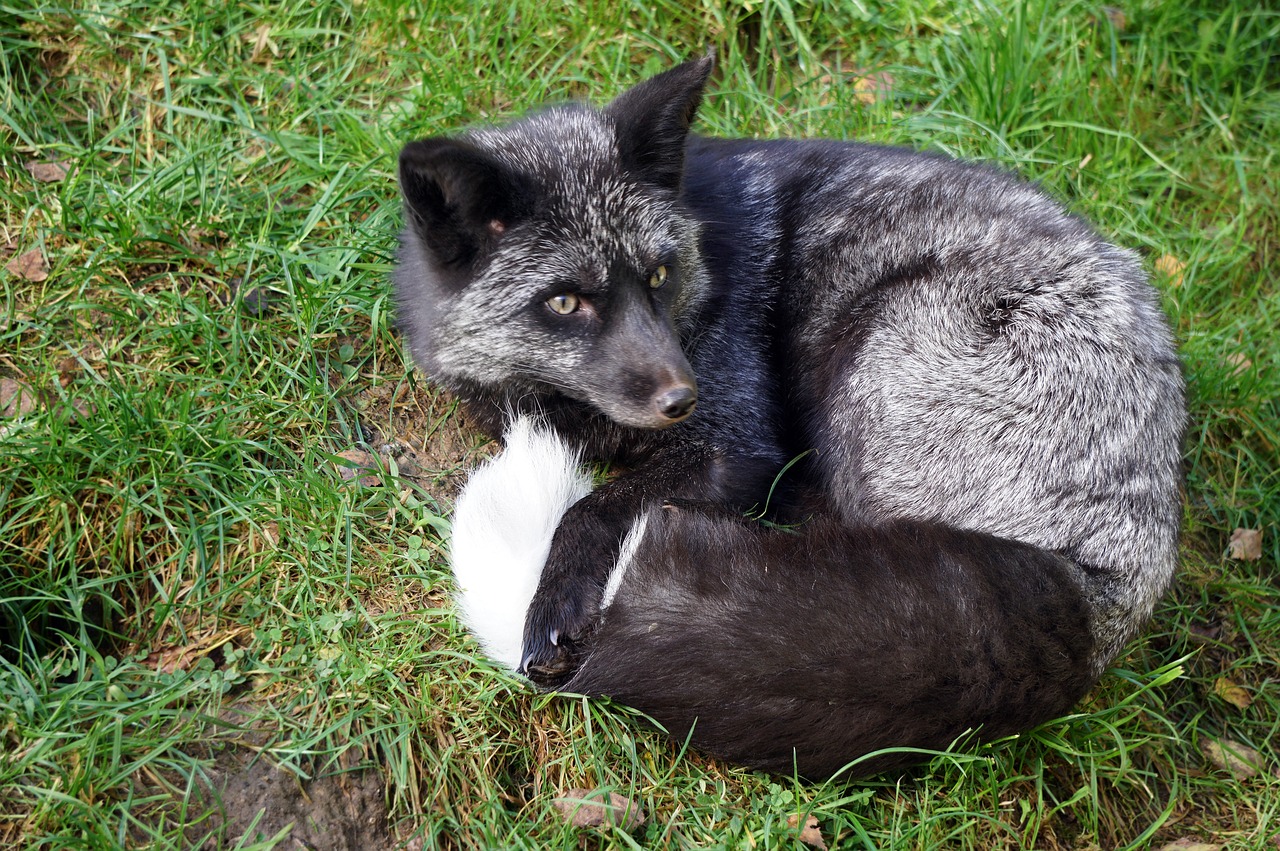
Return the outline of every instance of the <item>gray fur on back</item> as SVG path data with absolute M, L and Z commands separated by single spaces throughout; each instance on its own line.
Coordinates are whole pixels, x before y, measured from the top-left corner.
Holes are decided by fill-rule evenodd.
M 848 157 L 804 194 L 804 228 L 795 233 L 787 300 L 836 308 L 797 310 L 795 337 L 801 363 L 814 372 L 835 352 L 846 349 L 847 367 L 814 396 L 821 417 L 812 431 L 833 496 L 848 522 L 918 519 L 986 532 L 1069 554 L 1088 574 L 1082 581 L 1096 609 L 1097 664 L 1104 665 L 1147 617 L 1174 575 L 1179 520 L 1180 440 L 1184 425 L 1183 384 L 1171 334 L 1135 255 L 1106 243 L 1032 186 L 988 169 L 894 151 L 868 157 Z

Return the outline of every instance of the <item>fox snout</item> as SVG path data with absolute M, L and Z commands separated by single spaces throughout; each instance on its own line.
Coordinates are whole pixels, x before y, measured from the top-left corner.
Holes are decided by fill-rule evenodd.
M 651 405 L 658 415 L 666 419 L 668 424 L 673 424 L 681 421 L 689 416 L 693 411 L 697 402 L 697 393 L 696 386 L 691 378 L 659 389 L 652 398 Z
M 661 430 L 687 419 L 693 412 L 697 403 L 697 385 L 691 370 L 669 364 L 653 370 L 645 370 L 634 365 L 615 373 L 615 381 L 609 381 L 606 374 L 601 376 L 605 381 L 598 383 L 588 398 L 608 417 L 621 425 L 648 430 Z
M 646 305 L 633 303 L 617 313 L 607 330 L 598 338 L 593 357 L 584 360 L 579 377 L 590 401 L 611 419 L 622 425 L 649 430 L 665 429 L 686 419 L 693 413 L 698 400 L 697 382 L 677 334 L 668 320 Z

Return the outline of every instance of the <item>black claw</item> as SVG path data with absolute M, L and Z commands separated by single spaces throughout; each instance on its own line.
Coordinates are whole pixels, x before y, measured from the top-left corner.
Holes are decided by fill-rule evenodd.
M 524 674 L 537 684 L 546 687 L 554 687 L 563 683 L 568 679 L 576 668 L 576 657 L 564 652 L 541 662 L 533 660 L 532 655 L 524 661 Z
M 554 581 L 548 581 L 550 568 L 544 568 L 543 580 L 547 587 L 541 587 L 527 609 L 520 671 L 540 686 L 555 688 L 573 675 L 586 652 L 599 619 L 598 605 L 603 588 L 603 580 L 598 582 L 587 568 L 572 569 L 562 565 Z
M 578 629 L 570 622 L 562 622 L 559 627 L 539 628 L 531 617 L 527 634 L 520 671 L 536 683 L 545 687 L 554 687 L 566 681 L 578 667 L 587 639 L 592 631 L 592 625 L 588 619 L 584 627 Z

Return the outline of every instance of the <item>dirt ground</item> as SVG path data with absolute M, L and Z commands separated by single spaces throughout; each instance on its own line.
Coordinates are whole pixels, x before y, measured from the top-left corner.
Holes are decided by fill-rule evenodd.
M 366 769 L 333 773 L 305 781 L 248 748 L 232 746 L 218 755 L 209 773 L 216 810 L 213 823 L 220 828 L 205 848 L 237 847 L 267 840 L 288 829 L 288 836 L 274 847 L 281 849 L 311 849 L 315 851 L 381 851 L 403 847 L 392 837 L 387 821 L 384 783 L 378 771 Z

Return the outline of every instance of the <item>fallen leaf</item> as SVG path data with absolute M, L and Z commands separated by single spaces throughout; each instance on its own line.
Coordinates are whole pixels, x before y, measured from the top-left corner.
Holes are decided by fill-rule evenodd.
M 1223 677 L 1218 677 L 1214 685 L 1214 693 L 1223 700 L 1234 705 L 1243 710 L 1248 708 L 1252 702 L 1252 698 L 1248 691 L 1230 679 Z
M 412 478 L 422 475 L 423 471 L 422 465 L 415 450 L 411 447 L 397 442 L 383 444 L 377 451 L 386 459 L 388 466 L 393 460 L 398 475 Z
M 36 396 L 29 386 L 21 382 L 8 378 L 0 378 L 0 417 L 6 417 L 21 416 L 33 410 L 36 406 Z
M 186 670 L 193 666 L 195 662 L 226 644 L 231 642 L 250 631 L 246 628 L 233 629 L 204 636 L 185 646 L 167 648 L 151 652 L 146 659 L 146 664 L 160 673 L 173 673 L 179 670 Z
M 1226 356 L 1226 360 L 1233 366 L 1232 375 L 1239 375 L 1247 371 L 1252 366 L 1252 362 L 1248 357 L 1241 353 L 1234 353 Z
M 66 178 L 70 172 L 68 165 L 60 161 L 30 161 L 25 164 L 25 168 L 37 182 L 46 183 L 60 182 Z
M 56 365 L 59 377 L 59 382 L 61 386 L 65 388 L 71 384 L 81 369 L 81 365 L 79 359 L 74 356 L 69 356 L 59 360 Z
M 236 302 L 237 298 L 242 309 L 251 316 L 258 318 L 263 317 L 268 311 L 272 309 L 276 300 L 276 294 L 267 287 L 248 287 L 242 277 L 234 277 L 228 280 L 229 292 L 218 297 L 221 303 L 229 305 Z
M 336 463 L 335 468 L 342 479 L 349 481 L 358 479 L 359 484 L 366 487 L 376 487 L 382 483 L 380 476 L 376 474 L 379 465 L 372 454 L 361 450 L 351 449 L 337 453 L 336 457 L 348 463 Z
M 270 25 L 266 24 L 261 24 L 254 35 L 254 44 L 251 55 L 250 61 L 256 63 L 264 52 L 269 52 L 274 56 L 278 56 L 279 52 L 277 47 L 270 37 L 271 31 Z
M 802 829 L 799 825 L 800 814 L 788 816 L 787 824 L 790 828 L 798 830 L 798 837 L 801 842 L 812 847 L 826 851 L 827 846 L 819 828 L 818 818 L 811 815 L 805 816 L 805 822 Z
M 890 72 L 878 71 L 865 74 L 854 80 L 854 87 L 857 100 L 865 104 L 871 104 L 887 99 L 892 90 L 894 79 Z
M 1262 530 L 1238 528 L 1233 531 L 1228 548 L 1228 557 L 1234 560 L 1243 560 L 1256 561 L 1262 558 Z
M 48 266 L 40 250 L 34 249 L 13 258 L 4 268 L 11 273 L 25 280 L 33 282 L 40 282 L 48 279 Z
M 1102 10 L 1107 19 L 1117 32 L 1123 32 L 1127 26 L 1127 16 L 1123 10 L 1114 6 L 1103 6 Z
M 1168 282 L 1172 287 L 1179 287 L 1182 283 L 1185 264 L 1174 256 L 1165 253 L 1155 261 L 1155 268 Z
M 244 292 L 241 298 L 241 303 L 246 312 L 253 317 L 263 317 L 271 307 L 275 295 L 267 288 L 255 287 Z
M 626 831 L 634 831 L 645 824 L 645 814 L 639 805 L 616 793 L 579 788 L 567 790 L 552 803 L 570 825 L 581 828 L 593 828 L 616 825 Z
M 1197 838 L 1189 837 L 1184 837 L 1163 846 L 1157 851 L 1219 851 L 1223 847 L 1219 844 L 1206 843 Z
M 1193 643 L 1200 644 L 1207 644 L 1217 641 L 1221 633 L 1221 625 L 1203 625 L 1193 624 L 1189 629 L 1189 638 Z
M 95 405 L 82 399 L 75 398 L 68 401 L 73 420 L 84 420 L 89 418 L 96 414 L 97 409 Z
M 1255 776 L 1259 771 L 1259 767 L 1262 763 L 1260 754 L 1255 750 L 1228 739 L 1218 741 L 1206 740 L 1202 743 L 1201 749 L 1206 758 L 1216 768 L 1227 771 L 1236 779 L 1245 779 Z
M 194 648 L 171 648 L 150 654 L 147 660 L 155 669 L 158 673 L 169 674 L 179 670 L 187 670 L 192 662 L 204 655 L 206 651 Z

